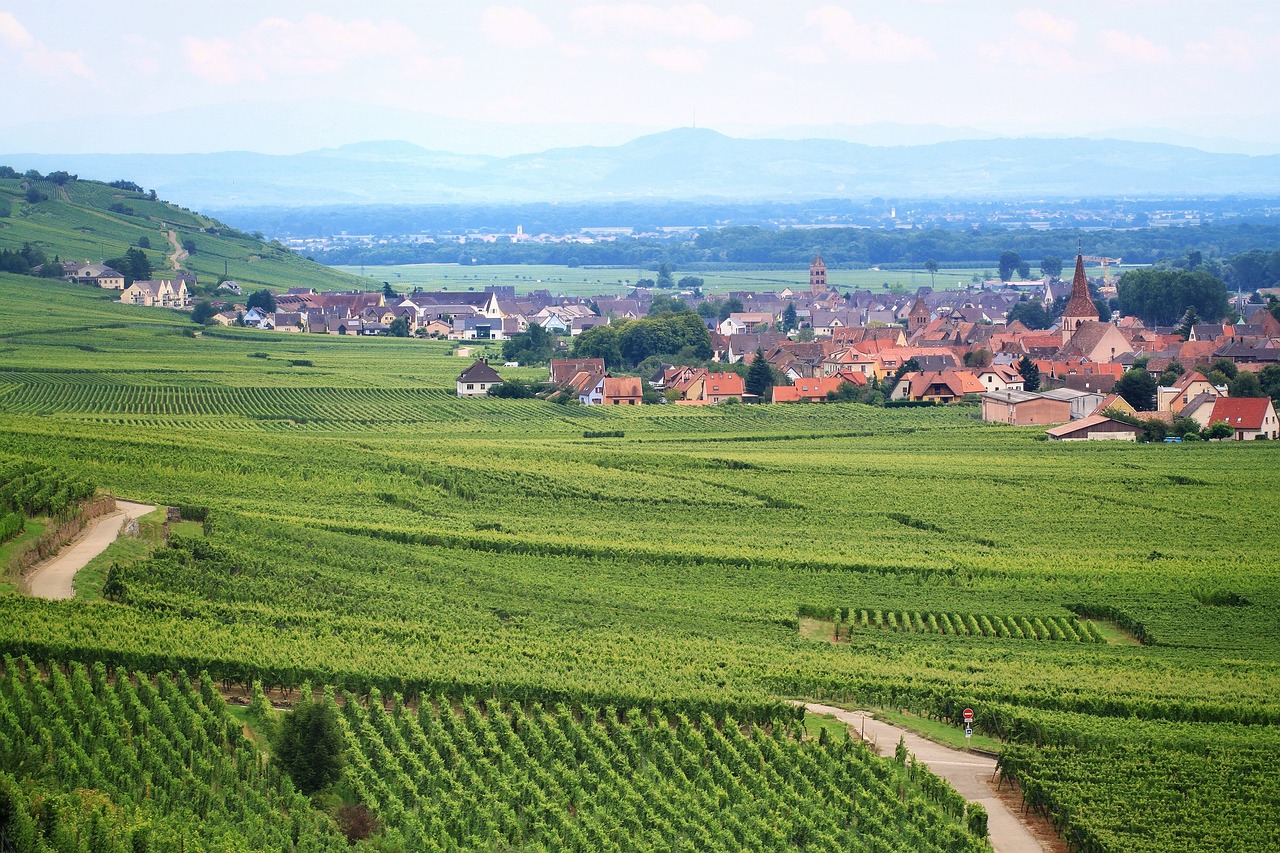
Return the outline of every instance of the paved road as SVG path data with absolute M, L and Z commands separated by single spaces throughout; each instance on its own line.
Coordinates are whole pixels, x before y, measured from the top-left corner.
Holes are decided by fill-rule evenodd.
M 996 853 L 1048 853 L 1049 848 L 1041 844 L 1017 814 L 1009 809 L 998 797 L 993 779 L 996 763 L 994 759 L 949 748 L 873 718 L 866 714 L 814 703 L 804 703 L 807 712 L 830 715 L 847 724 L 873 744 L 880 755 L 892 755 L 900 737 L 904 738 L 908 750 L 935 773 L 945 779 L 968 801 L 981 803 L 989 814 L 989 838 Z
M 83 532 L 51 558 L 35 568 L 26 581 L 27 590 L 31 596 L 49 599 L 66 599 L 74 597 L 73 578 L 78 571 L 115 541 L 123 526 L 130 521 L 155 510 L 155 506 L 116 500 L 116 511 L 93 520 Z

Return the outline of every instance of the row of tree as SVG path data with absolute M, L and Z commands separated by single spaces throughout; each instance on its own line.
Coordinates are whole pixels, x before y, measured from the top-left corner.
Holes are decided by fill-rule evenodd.
M 944 264 L 989 264 L 1009 274 L 1032 271 L 1026 259 L 1045 258 L 1040 270 L 1053 276 L 1054 259 L 1074 258 L 1083 239 L 1094 253 L 1142 264 L 1186 259 L 1189 245 L 1223 258 L 1280 244 L 1280 224 L 1235 223 L 1165 228 L 1083 231 L 1077 229 L 1015 230 L 998 228 L 885 230 L 840 228 L 774 229 L 752 226 L 720 228 L 701 232 L 691 241 L 684 237 L 629 239 L 591 243 L 540 243 L 528 242 L 391 244 L 371 247 L 337 247 L 315 254 L 318 259 L 331 264 L 388 264 L 434 262 L 473 264 L 543 264 L 641 267 L 657 271 L 664 262 L 674 274 L 675 270 L 693 271 L 704 265 L 806 266 L 816 252 L 831 266 L 907 265 L 923 269 L 928 261 Z

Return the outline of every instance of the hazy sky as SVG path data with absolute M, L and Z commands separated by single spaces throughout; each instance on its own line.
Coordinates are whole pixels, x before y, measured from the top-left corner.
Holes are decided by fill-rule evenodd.
M 402 138 L 428 145 L 437 117 L 496 124 L 488 148 L 521 148 L 506 125 L 540 125 L 523 146 L 595 142 L 692 124 L 744 135 L 795 127 L 892 123 L 965 127 L 1010 135 L 1085 133 L 1125 128 L 1166 128 L 1197 137 L 1223 137 L 1270 144 L 1280 151 L 1280 4 L 1273 0 L 1121 0 L 1029 3 L 974 0 L 897 0 L 893 2 L 598 2 L 567 0 L 513 0 L 501 4 L 365 0 L 361 2 L 66 2 L 7 0 L 0 9 L 0 150 L 127 151 L 201 151 L 232 147 L 269 152 L 297 151 L 369 138 Z M 485 148 L 484 133 L 474 133 L 475 148 Z

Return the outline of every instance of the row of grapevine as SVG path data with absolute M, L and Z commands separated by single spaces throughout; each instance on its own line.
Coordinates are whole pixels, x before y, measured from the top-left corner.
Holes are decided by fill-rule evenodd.
M 801 608 L 800 617 L 839 616 L 833 627 L 837 635 L 843 625 L 849 630 L 859 629 L 882 630 L 906 633 L 970 637 L 1093 643 L 1101 644 L 1107 642 L 1090 621 L 1060 615 L 1024 616 L 962 613 L 942 611 L 875 609 L 836 609 L 808 606 Z
M 104 664 L 37 667 L 30 659 L 5 656 L 0 684 L 0 765 L 9 777 L 0 776 L 0 801 L 9 800 L 0 815 L 0 834 L 12 838 L 16 850 L 88 850 L 92 853 L 162 850 L 341 850 L 347 842 L 243 735 L 210 678 L 202 675 L 197 688 L 185 674 L 152 676 L 118 669 L 111 673 Z M 73 841 L 84 836 L 89 840 L 86 848 Z
M 7 465 L 0 469 L 0 509 L 23 513 L 28 517 L 47 515 L 55 516 L 93 495 L 95 488 L 94 484 L 83 479 L 69 476 L 64 471 L 34 462 Z
M 376 690 L 367 704 L 341 694 L 341 726 L 350 745 L 343 783 L 413 849 L 684 850 L 781 850 L 794 848 L 943 851 L 984 850 L 987 844 L 963 828 L 964 802 L 935 779 L 875 757 L 863 744 L 845 738 L 826 743 L 799 740 L 794 722 L 779 718 L 762 728 L 703 715 L 664 714 L 632 708 L 480 702 L 467 696 L 458 703 L 443 697 L 414 709 L 395 697 L 389 710 Z

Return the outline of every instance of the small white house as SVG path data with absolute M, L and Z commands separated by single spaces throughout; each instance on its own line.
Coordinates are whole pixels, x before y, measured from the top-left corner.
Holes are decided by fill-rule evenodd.
M 502 384 L 502 378 L 493 368 L 489 366 L 486 359 L 477 359 L 474 363 L 460 374 L 456 381 L 458 398 L 487 396 L 491 387 Z

